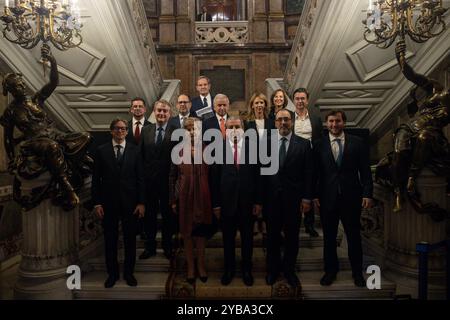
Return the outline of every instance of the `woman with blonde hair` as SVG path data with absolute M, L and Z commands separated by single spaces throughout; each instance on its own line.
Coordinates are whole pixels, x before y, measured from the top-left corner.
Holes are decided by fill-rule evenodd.
M 208 179 L 209 172 L 208 167 L 203 161 L 202 157 L 203 151 L 201 121 L 196 118 L 189 117 L 184 122 L 183 126 L 186 131 L 187 143 L 186 148 L 180 151 L 181 164 L 178 165 L 172 164 L 170 176 L 170 202 L 173 212 L 179 215 L 179 229 L 183 239 L 184 249 L 187 265 L 187 281 L 192 285 L 195 281 L 194 247 L 196 247 L 197 255 L 197 270 L 199 278 L 202 282 L 206 282 L 208 278 L 205 266 L 205 247 L 207 238 L 211 237 L 214 232 L 212 213 L 212 202 Z M 183 156 L 183 151 L 190 150 L 190 156 Z M 184 161 L 189 158 L 192 161 Z
M 247 119 L 245 123 L 245 129 L 246 131 L 250 129 L 256 130 L 260 139 L 264 133 L 264 129 L 268 130 L 276 128 L 273 120 L 269 118 L 269 108 L 268 101 L 265 95 L 261 93 L 254 93 L 252 96 L 248 105 L 248 114 Z

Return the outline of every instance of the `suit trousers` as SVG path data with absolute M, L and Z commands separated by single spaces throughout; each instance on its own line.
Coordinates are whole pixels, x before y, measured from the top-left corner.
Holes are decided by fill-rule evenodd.
M 335 273 L 339 271 L 339 266 L 337 254 L 337 238 L 339 219 L 342 222 L 348 245 L 348 255 L 351 265 L 353 274 L 362 274 L 362 248 L 360 230 L 361 202 L 355 203 L 350 206 L 348 204 L 348 200 L 344 200 L 339 196 L 333 206 L 327 206 L 326 210 L 322 204 L 320 215 L 324 238 L 324 268 L 325 272 Z
M 296 203 L 292 203 L 292 199 L 284 199 L 282 192 L 277 192 L 274 196 L 274 202 L 270 204 L 267 214 L 267 271 L 270 273 L 278 273 L 282 271 L 285 273 L 295 273 L 295 266 L 299 249 L 299 229 L 301 220 L 299 216 L 300 202 Z M 284 255 L 281 260 L 281 234 L 282 230 L 284 234 Z
M 252 206 L 244 205 L 239 205 L 235 214 L 231 216 L 222 214 L 220 223 L 222 231 L 224 250 L 224 269 L 230 271 L 235 271 L 235 240 L 238 229 L 240 233 L 241 245 L 242 271 L 251 271 L 252 267 L 253 241 L 253 227 L 255 219 L 252 213 Z
M 165 250 L 171 250 L 172 246 L 172 237 L 175 232 L 175 218 L 169 206 L 169 192 L 168 187 L 162 186 L 159 188 L 150 188 L 147 197 L 148 201 L 146 206 L 148 210 L 144 216 L 144 228 L 147 238 L 145 244 L 146 251 L 155 251 L 157 246 L 156 239 L 158 223 L 157 218 L 158 212 L 161 212 L 162 223 L 162 227 L 161 231 L 162 235 L 162 248 Z
M 106 212 L 102 223 L 104 229 L 105 251 L 105 260 L 107 269 L 107 273 L 111 276 L 119 276 L 118 253 L 119 220 L 121 222 L 122 226 L 125 256 L 124 263 L 124 269 L 123 271 L 124 275 L 129 275 L 133 274 L 135 265 L 136 255 L 136 233 L 137 217 L 131 213 L 123 214 L 121 215 L 117 213 Z

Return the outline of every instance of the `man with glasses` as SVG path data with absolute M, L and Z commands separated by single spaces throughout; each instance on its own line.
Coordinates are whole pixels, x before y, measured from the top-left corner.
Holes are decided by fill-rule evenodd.
M 172 256 L 172 237 L 175 231 L 175 218 L 172 214 L 169 205 L 169 176 L 171 164 L 171 154 L 174 144 L 171 140 L 171 136 L 174 129 L 168 122 L 171 115 L 171 107 L 169 102 L 165 100 L 160 100 L 155 102 L 154 107 L 154 112 L 156 120 L 155 124 L 151 123 L 143 129 L 139 146 L 144 162 L 145 180 L 147 192 L 147 213 L 144 219 L 144 230 L 146 234 L 145 251 L 138 257 L 141 259 L 146 259 L 156 254 L 157 214 L 160 211 L 162 219 L 162 247 L 165 255 L 169 260 Z
M 195 117 L 195 114 L 191 114 L 190 109 L 191 111 L 191 104 L 190 97 L 186 94 L 181 94 L 178 96 L 176 108 L 177 108 L 179 114 L 178 115 L 173 117 L 169 119 L 169 124 L 175 128 L 183 128 L 183 124 L 185 119 L 189 117 Z
M 112 140 L 98 147 L 95 155 L 92 182 L 92 199 L 95 205 L 95 212 L 101 220 L 104 229 L 105 251 L 105 257 L 108 277 L 104 284 L 105 288 L 111 288 L 119 278 L 118 252 L 118 226 L 120 221 L 122 226 L 125 254 L 123 275 L 126 282 L 129 286 L 137 286 L 137 279 L 133 276 L 136 257 L 136 226 L 137 218 L 143 218 L 145 210 L 145 191 L 143 165 L 138 146 L 125 142 L 128 130 L 128 124 L 126 120 L 114 119 L 110 125 Z
M 277 155 L 279 159 L 279 169 L 276 174 L 263 176 L 265 210 L 267 210 L 267 267 L 268 273 L 266 279 L 267 285 L 272 285 L 276 282 L 281 271 L 289 284 L 293 287 L 298 287 L 300 282 L 295 272 L 295 268 L 299 247 L 299 238 L 300 218 L 303 213 L 309 211 L 311 207 L 313 166 L 311 146 L 309 141 L 293 134 L 291 113 L 285 109 L 278 111 L 275 117 L 278 134 L 274 137 L 278 142 L 278 150 L 272 150 L 272 158 Z M 284 258 L 281 258 L 281 232 L 284 232 Z
M 143 127 L 147 126 L 150 122 L 145 119 L 145 115 L 147 111 L 146 104 L 144 99 L 140 97 L 136 97 L 131 100 L 130 112 L 132 115 L 132 117 L 128 131 L 127 138 L 127 142 L 132 143 L 138 145 L 140 141 L 141 134 Z

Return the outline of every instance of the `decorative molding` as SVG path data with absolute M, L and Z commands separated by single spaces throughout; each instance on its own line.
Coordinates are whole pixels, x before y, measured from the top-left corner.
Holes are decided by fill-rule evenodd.
M 227 43 L 247 43 L 249 34 L 248 21 L 226 21 L 222 22 L 195 22 L 195 42 L 198 44 Z

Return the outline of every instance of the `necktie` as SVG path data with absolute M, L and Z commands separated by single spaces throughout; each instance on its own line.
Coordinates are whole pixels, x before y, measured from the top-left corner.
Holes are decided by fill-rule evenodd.
M 281 139 L 281 143 L 279 151 L 279 164 L 280 168 L 283 166 L 286 158 L 286 143 L 287 139 L 286 137 L 282 137 Z
M 338 147 L 338 153 L 336 159 L 336 164 L 340 167 L 342 162 L 343 154 L 342 142 L 341 139 L 338 138 L 334 140 L 337 143 Z
M 163 128 L 161 127 L 160 127 L 156 130 L 158 130 L 158 132 L 156 144 L 159 145 L 161 144 L 163 139 L 162 132 Z
M 116 158 L 118 163 L 121 164 L 123 156 L 122 152 L 121 151 L 122 146 L 120 145 L 116 145 L 117 152 L 116 153 Z
M 223 138 L 227 137 L 226 136 L 225 121 L 223 117 L 221 117 L 220 120 L 220 128 Z
M 135 133 L 134 131 L 134 136 L 136 143 L 139 143 L 140 139 L 140 123 L 141 125 L 140 121 L 137 121 L 136 124 Z
M 239 169 L 238 154 L 238 145 L 237 141 L 234 141 L 234 165 L 235 165 L 237 169 Z
M 182 116 L 180 118 L 180 127 L 183 128 L 183 126 L 185 118 L 186 117 Z
M 204 107 L 207 107 L 208 106 L 208 102 L 206 97 L 203 98 L 203 103 Z

